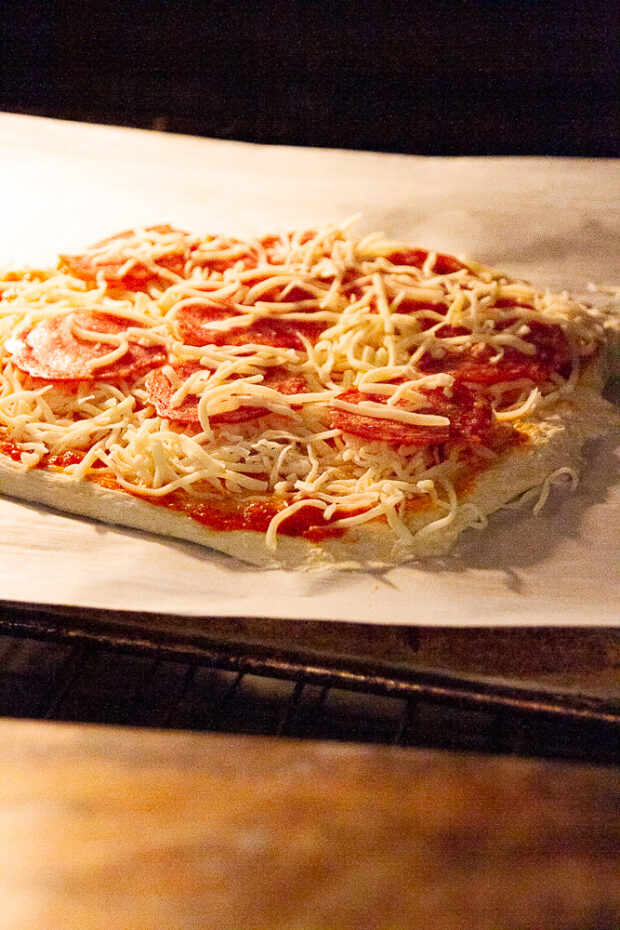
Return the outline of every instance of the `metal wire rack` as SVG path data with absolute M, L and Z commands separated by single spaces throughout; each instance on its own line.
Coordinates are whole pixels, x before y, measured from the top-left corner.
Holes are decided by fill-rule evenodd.
M 608 763 L 618 760 L 619 709 L 611 702 L 577 698 L 568 701 L 504 686 L 457 679 L 432 671 L 393 676 L 384 669 L 368 669 L 353 662 L 323 663 L 239 645 L 226 648 L 100 633 L 96 636 L 40 625 L 36 632 L 16 621 L 0 639 L 0 715 L 31 718 L 317 739 L 330 739 L 550 757 Z

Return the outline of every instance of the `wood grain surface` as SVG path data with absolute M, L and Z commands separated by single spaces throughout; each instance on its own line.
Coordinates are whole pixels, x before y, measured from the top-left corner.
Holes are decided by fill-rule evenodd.
M 416 750 L 224 736 L 152 732 L 97 727 L 4 721 L 0 728 L 0 929 L 7 930 L 181 930 L 188 928 L 276 930 L 615 930 L 620 903 L 616 882 L 619 826 L 617 774 L 612 769 Z

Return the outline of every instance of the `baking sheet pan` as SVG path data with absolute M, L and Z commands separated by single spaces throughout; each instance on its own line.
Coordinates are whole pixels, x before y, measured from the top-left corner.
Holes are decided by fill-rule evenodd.
M 182 667 L 190 681 L 198 668 L 233 673 L 232 690 L 247 675 L 259 691 L 267 678 L 296 683 L 290 700 L 308 685 L 325 693 L 330 689 L 406 700 L 410 709 L 420 702 L 482 713 L 493 727 L 503 719 L 508 733 L 518 717 L 543 718 L 555 728 L 571 722 L 588 728 L 613 753 L 613 728 L 620 725 L 620 702 L 618 692 L 619 637 L 609 629 L 506 628 L 460 629 L 308 621 L 303 623 L 262 618 L 210 618 L 207 626 L 204 618 L 38 605 L 0 602 L 0 631 L 17 648 L 15 637 L 25 637 L 33 649 L 33 639 L 71 648 L 56 688 L 61 696 L 50 705 L 54 708 L 94 649 L 101 655 L 121 654 Z M 40 642 L 35 663 L 37 669 L 46 668 L 45 642 Z M 582 736 L 572 735 L 585 750 Z
M 309 225 L 361 213 L 359 232 L 382 229 L 387 235 L 481 260 L 548 286 L 584 291 L 590 281 L 609 285 L 617 274 L 618 215 L 609 192 L 620 187 L 620 167 L 616 162 L 573 159 L 447 159 L 259 146 L 5 115 L 0 117 L 0 185 L 4 220 L 0 229 L 1 260 L 37 264 L 132 225 L 165 222 L 192 229 L 245 235 Z M 620 516 L 619 459 L 612 441 L 589 449 L 589 466 L 582 484 L 572 495 L 555 494 L 540 518 L 522 512 L 500 514 L 485 533 L 469 532 L 455 554 L 444 561 L 400 567 L 381 574 L 262 572 L 199 547 L 99 525 L 4 499 L 0 501 L 0 593 L 5 601 L 206 618 L 238 616 L 413 625 L 583 626 L 619 624 L 620 618 Z

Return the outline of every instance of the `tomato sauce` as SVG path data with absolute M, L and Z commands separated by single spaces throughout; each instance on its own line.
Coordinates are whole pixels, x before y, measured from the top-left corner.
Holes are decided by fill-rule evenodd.
M 63 469 L 71 465 L 81 462 L 85 454 L 83 451 L 67 451 L 59 454 L 52 454 L 48 453 L 42 456 L 37 467 L 44 467 Z M 7 439 L 2 439 L 0 442 L 0 453 L 10 458 L 15 461 L 21 461 L 21 454 L 28 451 L 17 443 Z
M 152 503 L 189 516 L 197 522 L 212 529 L 231 532 L 236 531 L 253 531 L 266 533 L 272 519 L 286 506 L 285 502 L 273 497 L 262 500 L 212 500 L 208 502 L 199 502 L 184 493 L 174 493 L 153 501 Z M 344 528 L 331 526 L 322 519 L 322 512 L 317 508 L 310 506 L 299 510 L 283 521 L 278 528 L 279 535 L 298 536 L 313 542 L 318 542 L 324 539 L 341 537 L 345 532 Z
M 148 503 L 182 514 L 211 529 L 225 532 L 244 531 L 266 532 L 273 517 L 288 505 L 281 498 L 271 497 L 264 499 L 232 499 L 214 498 L 200 501 L 181 491 L 175 491 L 161 498 L 147 499 Z M 299 536 L 311 542 L 317 542 L 329 538 L 341 538 L 345 532 L 344 528 L 332 526 L 322 518 L 322 512 L 317 508 L 310 506 L 301 509 L 284 520 L 278 527 L 278 535 Z M 145 501 L 143 496 L 120 487 L 112 475 L 105 473 L 101 475 L 90 475 L 88 479 L 107 489 L 121 491 Z M 356 511 L 346 515 L 351 516 L 362 511 Z M 343 515 L 336 515 L 336 521 Z
M 51 467 L 64 469 L 71 465 L 78 464 L 83 460 L 85 453 L 80 451 L 67 451 L 57 454 L 47 454 L 42 457 L 39 464 L 44 467 Z
M 0 453 L 10 458 L 15 461 L 21 461 L 21 455 L 25 450 L 17 444 L 10 440 L 6 439 L 2 439 L 0 442 Z
M 48 467 L 62 469 L 74 464 L 78 464 L 84 458 L 85 452 L 81 451 L 67 451 L 57 454 L 46 453 L 41 458 L 37 466 L 44 468 Z M 17 462 L 21 461 L 21 457 L 22 453 L 29 451 L 19 444 L 9 439 L 0 439 L 0 453 L 8 457 Z

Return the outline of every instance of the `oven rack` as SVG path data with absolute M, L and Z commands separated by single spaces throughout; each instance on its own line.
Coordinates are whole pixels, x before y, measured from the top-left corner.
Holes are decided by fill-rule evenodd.
M 62 616 L 51 611 L 7 609 L 0 612 L 0 715 L 30 718 L 301 738 L 433 747 L 609 763 L 619 761 L 620 706 L 616 700 L 572 693 L 543 691 L 485 678 L 457 675 L 429 668 L 406 669 L 387 662 L 340 655 L 309 654 L 308 649 L 280 648 L 253 642 L 219 642 L 134 629 L 99 620 L 95 627 L 79 622 L 77 612 Z

